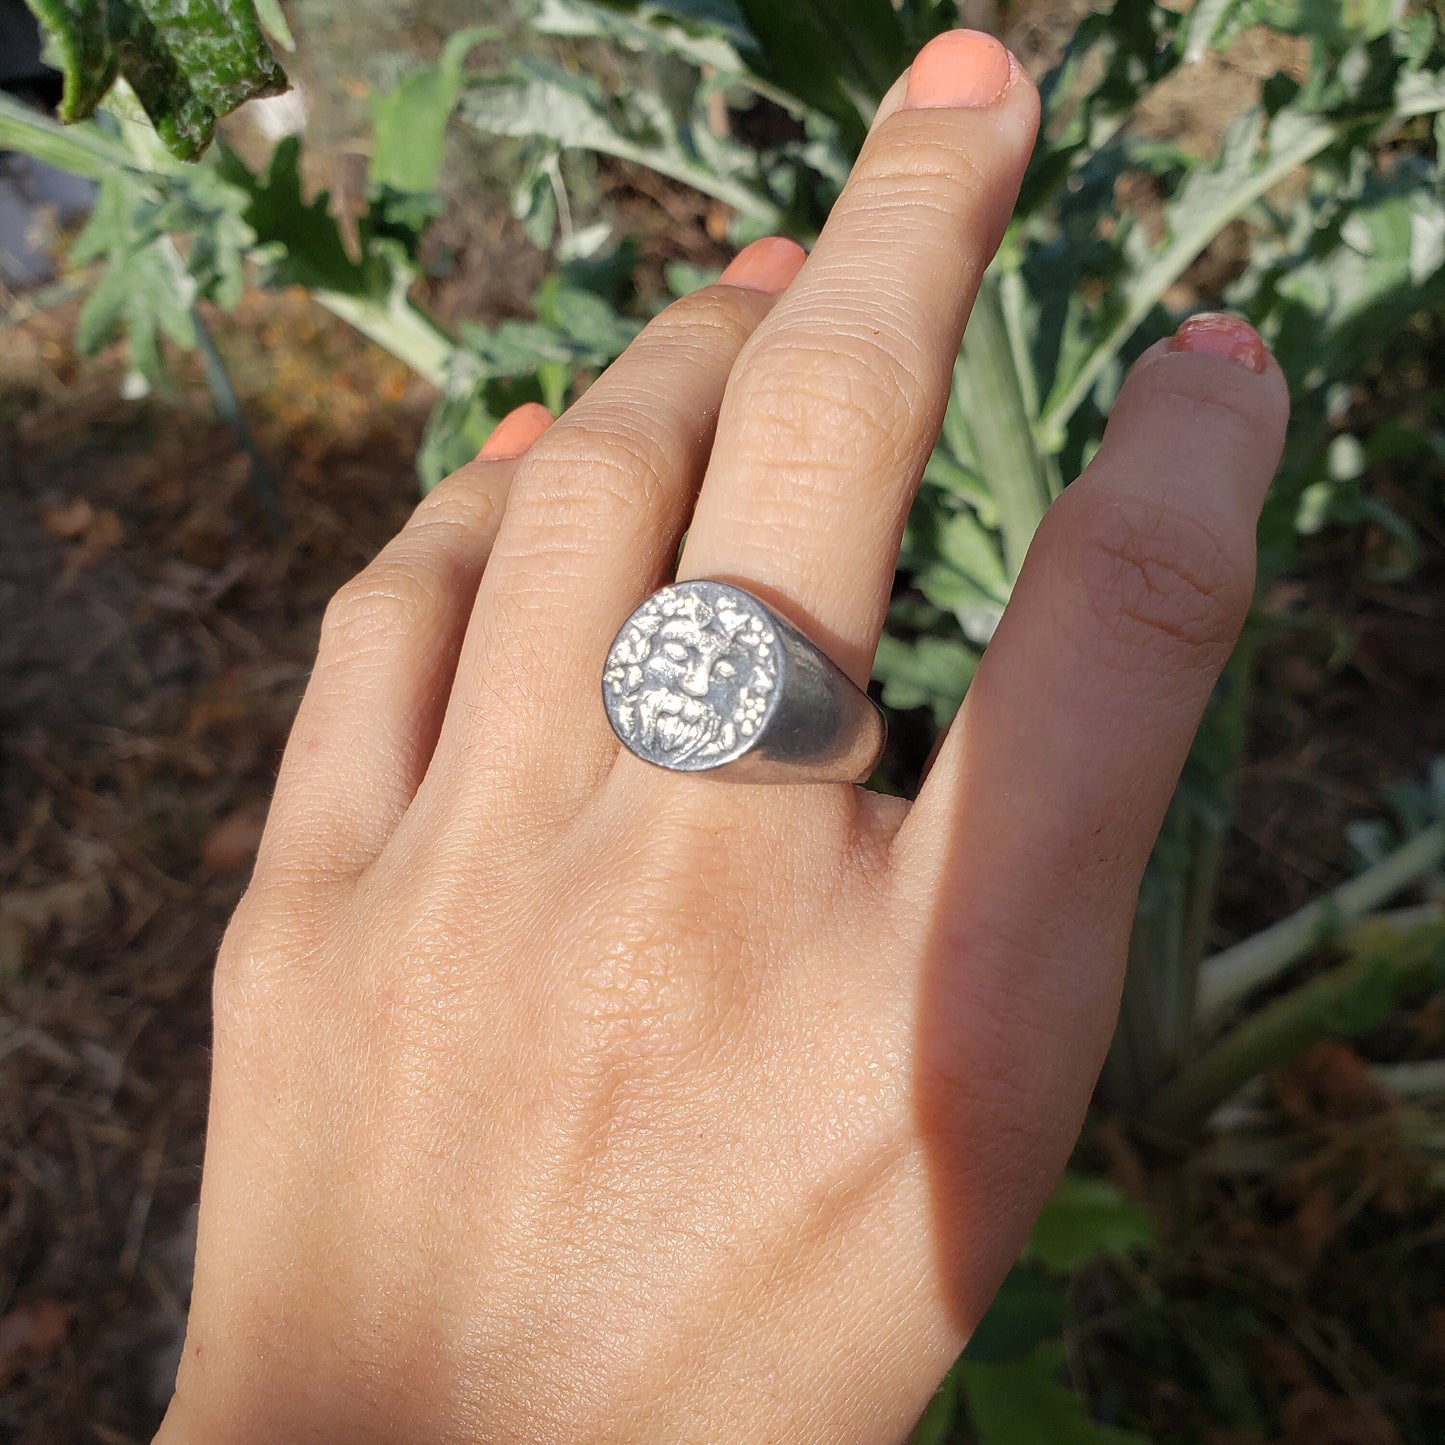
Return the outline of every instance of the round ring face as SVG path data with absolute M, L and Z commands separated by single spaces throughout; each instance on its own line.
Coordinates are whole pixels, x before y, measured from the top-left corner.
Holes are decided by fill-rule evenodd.
M 716 582 L 698 581 L 666 587 L 647 600 L 624 623 L 610 649 L 603 672 L 603 698 L 612 727 L 626 747 L 645 760 L 675 771 L 701 771 L 718 767 L 747 751 L 768 719 L 780 692 L 781 649 L 772 617 L 761 604 L 743 592 Z

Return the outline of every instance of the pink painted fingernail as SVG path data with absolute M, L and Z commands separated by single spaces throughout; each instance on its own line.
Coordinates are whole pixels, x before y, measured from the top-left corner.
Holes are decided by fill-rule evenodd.
M 1001 101 L 1012 85 L 1014 70 L 1010 53 L 998 40 L 980 31 L 960 29 L 937 35 L 920 50 L 911 67 L 903 108 L 989 108 Z
M 507 414 L 492 432 L 478 453 L 478 460 L 500 460 L 511 459 L 522 456 L 549 427 L 554 419 L 550 411 L 539 403 L 526 403 Z
M 722 273 L 719 283 L 775 295 L 784 291 L 797 274 L 806 259 L 806 252 L 796 243 L 784 237 L 771 236 L 762 238 L 746 246 Z
M 1186 320 L 1168 344 L 1168 350 L 1175 352 L 1189 352 L 1226 358 L 1260 375 L 1268 369 L 1269 353 L 1265 344 L 1255 329 L 1244 319 L 1228 313 L 1202 313 Z

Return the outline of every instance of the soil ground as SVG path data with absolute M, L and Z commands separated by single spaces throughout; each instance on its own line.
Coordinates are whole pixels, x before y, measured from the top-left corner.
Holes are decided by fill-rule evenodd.
M 0 333 L 0 1139 L 7 1182 L 0 1205 L 0 1437 L 26 1445 L 147 1440 L 167 1396 L 184 1315 L 205 1110 L 210 967 L 226 920 L 244 886 L 285 733 L 307 676 L 325 600 L 395 532 L 414 498 L 412 459 L 431 400 L 423 386 L 297 294 L 252 297 L 215 327 L 265 454 L 280 479 L 286 530 L 278 532 L 255 499 L 245 457 L 213 412 L 200 377 L 181 360 L 176 397 L 122 402 L 120 355 L 79 361 L 70 346 L 74 308 L 58 308 Z M 1445 1007 L 1401 1017 L 1359 1049 L 1325 1047 L 1269 1084 L 1270 1138 L 1251 1155 L 1217 1148 L 1183 1161 L 1105 1120 L 1089 1146 L 1121 1184 L 1156 1207 L 1164 1243 L 1154 1258 L 1095 1271 L 1080 1281 L 1074 1371 L 1103 1416 L 1150 1427 L 1159 1439 L 1226 1445 L 1426 1445 L 1445 1435 L 1445 1211 L 1429 1116 L 1391 1103 L 1365 1075 L 1362 1058 L 1438 1057 L 1445 1049 Z M 1300 575 L 1266 597 L 1266 610 L 1298 620 L 1265 643 L 1263 699 L 1243 781 L 1214 943 L 1224 944 L 1278 917 L 1351 871 L 1346 826 L 1381 812 L 1385 789 L 1416 781 L 1445 747 L 1445 511 L 1417 479 L 1380 480 L 1423 536 L 1423 563 L 1404 583 L 1370 581 L 1377 538 L 1364 530 L 1321 538 Z M 621 170 L 604 179 L 652 258 L 718 259 L 707 204 L 685 193 L 647 194 Z M 442 304 L 474 313 L 521 306 L 529 274 L 501 276 L 477 247 Z

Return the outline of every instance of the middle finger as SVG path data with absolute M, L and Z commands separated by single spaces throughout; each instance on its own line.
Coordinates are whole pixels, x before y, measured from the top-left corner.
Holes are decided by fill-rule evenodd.
M 860 684 L 866 681 L 888 601 L 904 521 L 941 423 L 952 367 L 981 276 L 1004 234 L 1040 120 L 1037 92 L 1002 44 L 979 32 L 953 31 L 936 38 L 919 53 L 903 85 L 887 97 L 851 178 L 801 275 L 743 349 L 727 387 L 710 462 L 679 569 L 679 580 L 708 577 L 739 582 L 792 617 Z

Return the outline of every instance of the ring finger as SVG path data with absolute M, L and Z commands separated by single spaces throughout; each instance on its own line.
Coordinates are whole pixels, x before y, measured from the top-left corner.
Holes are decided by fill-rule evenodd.
M 609 764 L 617 747 L 600 709 L 599 684 L 602 654 L 623 617 L 670 573 L 706 459 L 726 380 L 741 346 L 803 264 L 803 250 L 791 241 L 772 236 L 743 250 L 715 285 L 668 306 L 530 452 L 517 471 L 499 534 L 476 600 L 433 770 L 419 798 L 434 790 L 446 808 L 457 777 L 482 777 L 475 760 L 483 747 L 493 767 L 507 739 L 522 751 L 512 762 L 534 761 L 539 741 L 546 745 L 545 781 L 567 800 Z M 494 726 L 500 712 L 509 726 Z
M 743 349 L 726 391 L 709 466 L 679 569 L 679 579 L 710 577 L 739 582 L 789 614 L 860 684 L 866 681 L 887 605 L 904 521 L 940 424 L 961 335 L 983 272 L 1004 234 L 1040 120 L 1037 92 L 1001 44 L 980 32 L 954 30 L 931 41 L 883 105 L 857 166 L 802 274 Z

